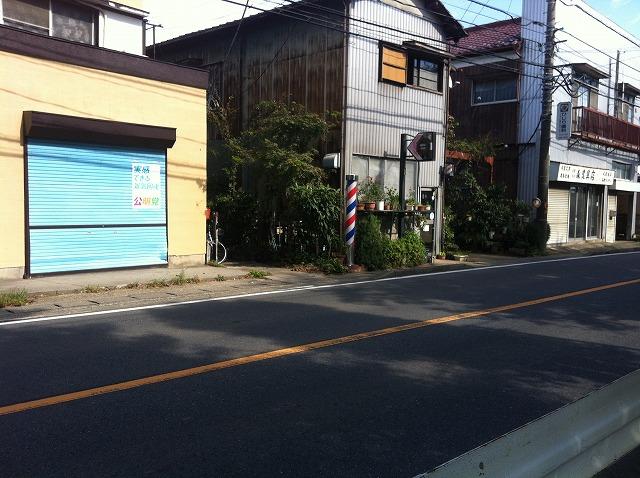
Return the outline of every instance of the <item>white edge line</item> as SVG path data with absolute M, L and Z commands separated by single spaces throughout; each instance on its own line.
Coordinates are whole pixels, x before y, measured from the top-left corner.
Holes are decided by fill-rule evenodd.
M 603 254 L 588 256 L 573 257 L 497 265 L 445 271 L 415 274 L 396 277 L 391 277 L 333 284 L 300 286 L 293 288 L 209 298 L 125 308 L 54 316 L 37 316 L 0 322 L 0 327 L 5 327 L 22 324 L 95 316 L 174 307 L 178 306 L 256 297 L 263 296 L 333 288 L 390 281 L 420 278 L 459 273 L 518 267 L 549 263 L 591 259 L 624 255 L 640 254 L 640 251 Z

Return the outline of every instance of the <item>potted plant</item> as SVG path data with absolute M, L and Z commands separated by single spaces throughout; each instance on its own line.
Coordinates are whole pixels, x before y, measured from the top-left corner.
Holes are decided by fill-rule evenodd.
M 370 199 L 375 200 L 376 204 L 378 210 L 384 210 L 384 205 L 385 207 L 384 201 L 385 195 L 382 186 L 375 182 L 373 182 L 370 192 Z
M 365 209 L 370 210 L 375 210 L 378 202 L 384 200 L 383 188 L 370 177 L 367 178 L 360 189 L 359 194 L 360 201 L 362 201 L 365 205 Z M 382 209 L 385 208 L 383 204 Z
M 400 200 L 398 190 L 392 187 L 387 187 L 385 193 L 385 199 L 386 203 L 385 205 L 385 209 L 392 210 L 399 210 L 400 206 Z
M 415 209 L 416 207 L 415 192 L 414 194 L 413 188 L 410 192 L 409 195 L 405 201 L 405 208 L 407 211 L 411 211 Z

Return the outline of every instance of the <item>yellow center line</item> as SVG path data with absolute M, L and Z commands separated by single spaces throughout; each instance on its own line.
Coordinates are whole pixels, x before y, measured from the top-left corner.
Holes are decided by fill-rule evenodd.
M 306 352 L 314 350 L 415 329 L 493 314 L 546 303 L 606 290 L 640 283 L 640 279 L 629 280 L 527 301 L 480 310 L 461 313 L 443 317 L 431 319 L 325 340 L 222 361 L 200 366 L 169 372 L 64 394 L 4 406 L 0 406 L 0 415 L 6 415 L 87 398 L 99 395 L 121 391 L 211 372 L 224 369 Z

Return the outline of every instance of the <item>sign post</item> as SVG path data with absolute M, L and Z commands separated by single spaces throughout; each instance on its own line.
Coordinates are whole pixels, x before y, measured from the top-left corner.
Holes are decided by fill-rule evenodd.
M 415 136 L 407 148 L 408 150 L 417 161 L 435 161 L 435 133 L 431 132 L 421 132 Z
M 358 175 L 346 175 L 346 203 L 345 226 L 345 240 L 347 248 L 347 266 L 352 267 L 354 263 L 354 243 L 356 231 L 355 227 L 356 223 L 357 195 L 358 190 L 357 185 Z
M 557 104 L 556 129 L 556 140 L 567 140 L 571 138 L 572 109 L 572 102 L 562 102 Z
M 407 152 L 411 153 L 416 161 L 435 161 L 436 157 L 436 136 L 434 132 L 420 132 L 412 140 L 410 135 L 406 134 L 401 134 L 400 161 L 399 186 L 400 206 L 398 229 L 398 237 L 402 237 L 404 228 L 404 212 L 406 208 L 405 182 L 406 178 L 406 170 Z
M 406 169 L 407 153 L 410 137 L 408 134 L 402 134 L 401 137 L 400 160 L 399 185 L 399 196 L 400 208 L 398 226 L 398 237 L 402 237 L 404 226 L 404 212 L 406 208 L 405 183 L 406 177 Z

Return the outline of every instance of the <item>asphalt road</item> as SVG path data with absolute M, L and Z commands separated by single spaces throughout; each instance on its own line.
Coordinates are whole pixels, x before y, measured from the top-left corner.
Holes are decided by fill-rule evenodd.
M 506 311 L 403 330 L 396 329 L 344 343 L 329 343 L 315 350 L 296 349 L 283 356 L 267 356 L 257 362 L 240 360 L 206 373 L 147 384 L 138 383 L 132 388 L 64 402 L 55 398 L 42 407 L 0 415 L 0 477 L 153 476 L 173 477 L 280 476 L 411 477 L 576 399 L 640 367 L 640 285 L 636 283 L 514 308 Z M 6 406 L 300 345 L 542 298 L 640 278 L 640 252 L 619 255 L 535 263 L 514 267 L 478 269 L 213 302 L 0 326 L 0 414 Z

